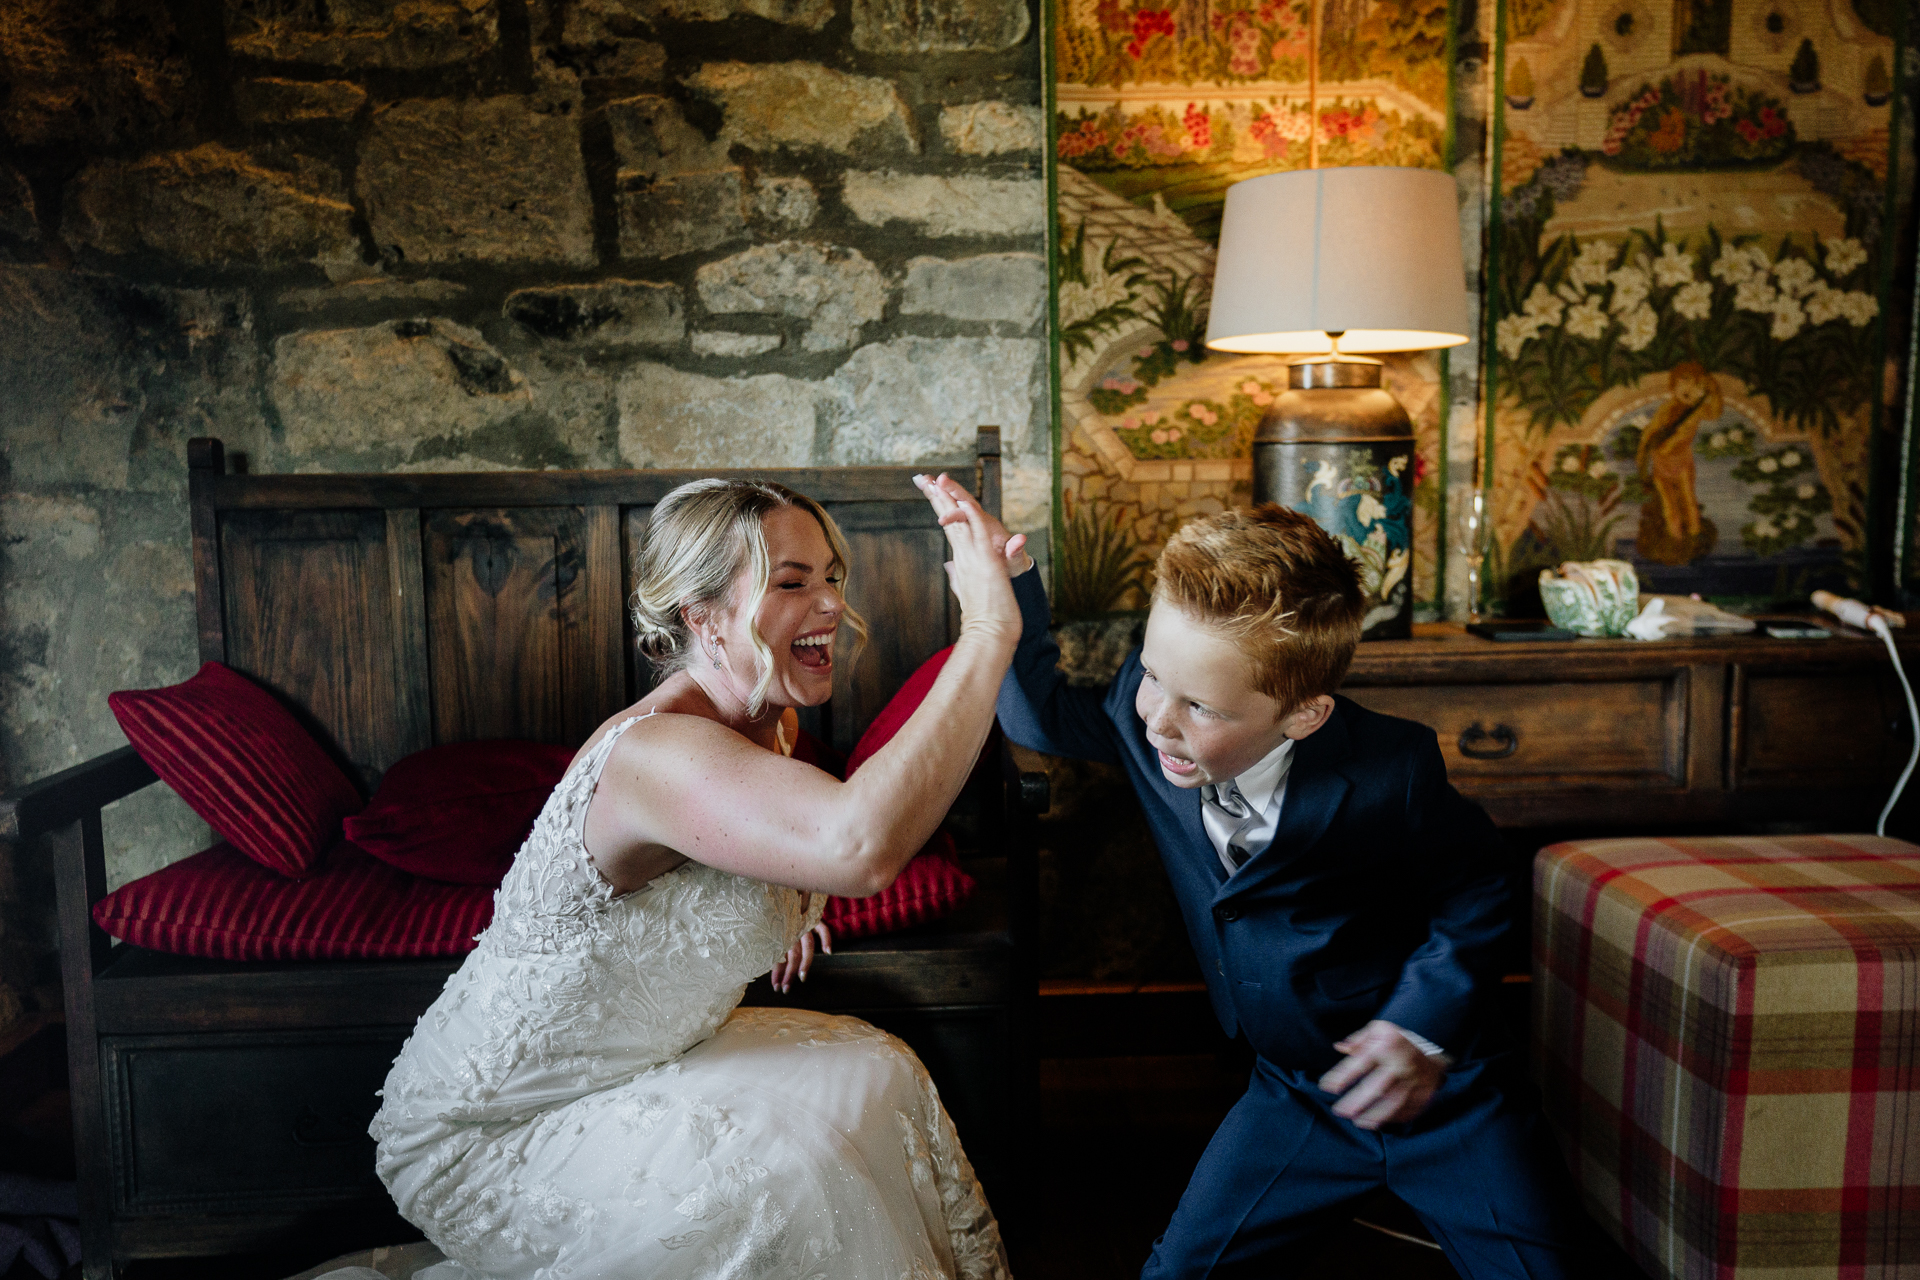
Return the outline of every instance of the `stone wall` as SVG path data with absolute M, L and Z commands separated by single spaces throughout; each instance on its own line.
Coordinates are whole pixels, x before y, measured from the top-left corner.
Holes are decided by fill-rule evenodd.
M 185 440 L 218 435 L 252 472 L 966 463 L 976 425 L 997 422 L 1006 433 L 1008 522 L 1044 538 L 1050 485 L 1045 383 L 1045 219 L 1037 7 L 1031 0 L 10 0 L 0 8 L 0 670 L 0 787 L 16 785 L 122 745 L 105 693 L 183 680 L 196 666 L 185 492 Z M 0 848 L 0 1025 L 55 997 L 50 875 L 25 852 Z M 205 845 L 208 832 L 163 788 L 151 788 L 108 815 L 109 875 L 116 885 Z

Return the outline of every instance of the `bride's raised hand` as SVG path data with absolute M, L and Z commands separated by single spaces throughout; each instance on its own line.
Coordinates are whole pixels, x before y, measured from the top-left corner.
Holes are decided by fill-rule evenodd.
M 1017 637 L 1020 626 L 1019 612 L 1009 584 L 1010 559 L 1027 560 L 1021 551 L 1025 535 L 1008 536 L 1002 524 L 982 509 L 973 496 L 943 476 L 936 477 L 916 476 L 915 482 L 929 501 L 948 540 L 954 558 L 945 565 L 952 586 L 962 608 L 962 627 L 981 626 L 1008 629 Z
M 1012 535 L 998 518 L 980 508 L 980 516 L 991 543 L 1005 557 L 1010 574 L 1017 575 L 1034 566 L 1031 557 L 1025 553 L 1026 535 Z M 955 504 L 939 516 L 941 525 L 964 521 L 968 518 L 962 503 L 972 502 L 972 495 L 956 481 L 944 473 L 927 481 L 927 485 L 935 486 Z

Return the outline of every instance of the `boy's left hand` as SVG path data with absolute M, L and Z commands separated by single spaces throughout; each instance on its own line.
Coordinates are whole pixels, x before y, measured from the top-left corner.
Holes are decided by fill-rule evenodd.
M 1444 1063 L 1421 1052 L 1391 1023 L 1375 1020 L 1333 1047 L 1348 1057 L 1319 1079 L 1320 1089 L 1342 1097 L 1331 1110 L 1363 1130 L 1377 1129 L 1381 1124 L 1413 1120 L 1424 1110 L 1446 1074 Z

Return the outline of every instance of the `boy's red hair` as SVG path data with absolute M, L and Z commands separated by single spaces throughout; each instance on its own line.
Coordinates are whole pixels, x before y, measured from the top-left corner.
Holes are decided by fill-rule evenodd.
M 1246 511 L 1231 511 L 1193 521 L 1175 533 L 1158 560 L 1155 598 L 1221 630 L 1238 645 L 1250 660 L 1254 686 L 1290 712 L 1314 696 L 1333 693 L 1343 678 L 1359 640 L 1365 603 L 1357 566 L 1311 517 L 1270 502 Z

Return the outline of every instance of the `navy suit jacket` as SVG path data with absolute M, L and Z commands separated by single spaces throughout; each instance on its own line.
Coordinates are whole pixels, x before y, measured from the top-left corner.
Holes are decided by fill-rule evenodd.
M 1023 616 L 1023 635 L 997 703 L 1002 728 L 1014 742 L 1044 752 L 1123 767 L 1141 803 L 1168 872 L 1219 1021 L 1229 1037 L 1242 1031 L 1257 1052 L 1276 1066 L 1316 1077 L 1341 1059 L 1332 1044 L 1372 1019 L 1384 1019 L 1439 1044 L 1456 1061 L 1455 1080 L 1477 1073 L 1462 1069 L 1500 1048 L 1480 1016 L 1484 986 L 1498 977 L 1497 945 L 1508 925 L 1508 890 L 1500 837 L 1482 810 L 1451 788 L 1433 731 L 1414 722 L 1370 712 L 1342 696 L 1322 728 L 1296 744 L 1275 837 L 1229 879 L 1202 825 L 1199 789 L 1178 789 L 1164 778 L 1134 705 L 1142 669 L 1139 649 L 1130 654 L 1107 689 L 1072 688 L 1060 672 L 1041 575 L 1029 571 L 1013 581 Z

